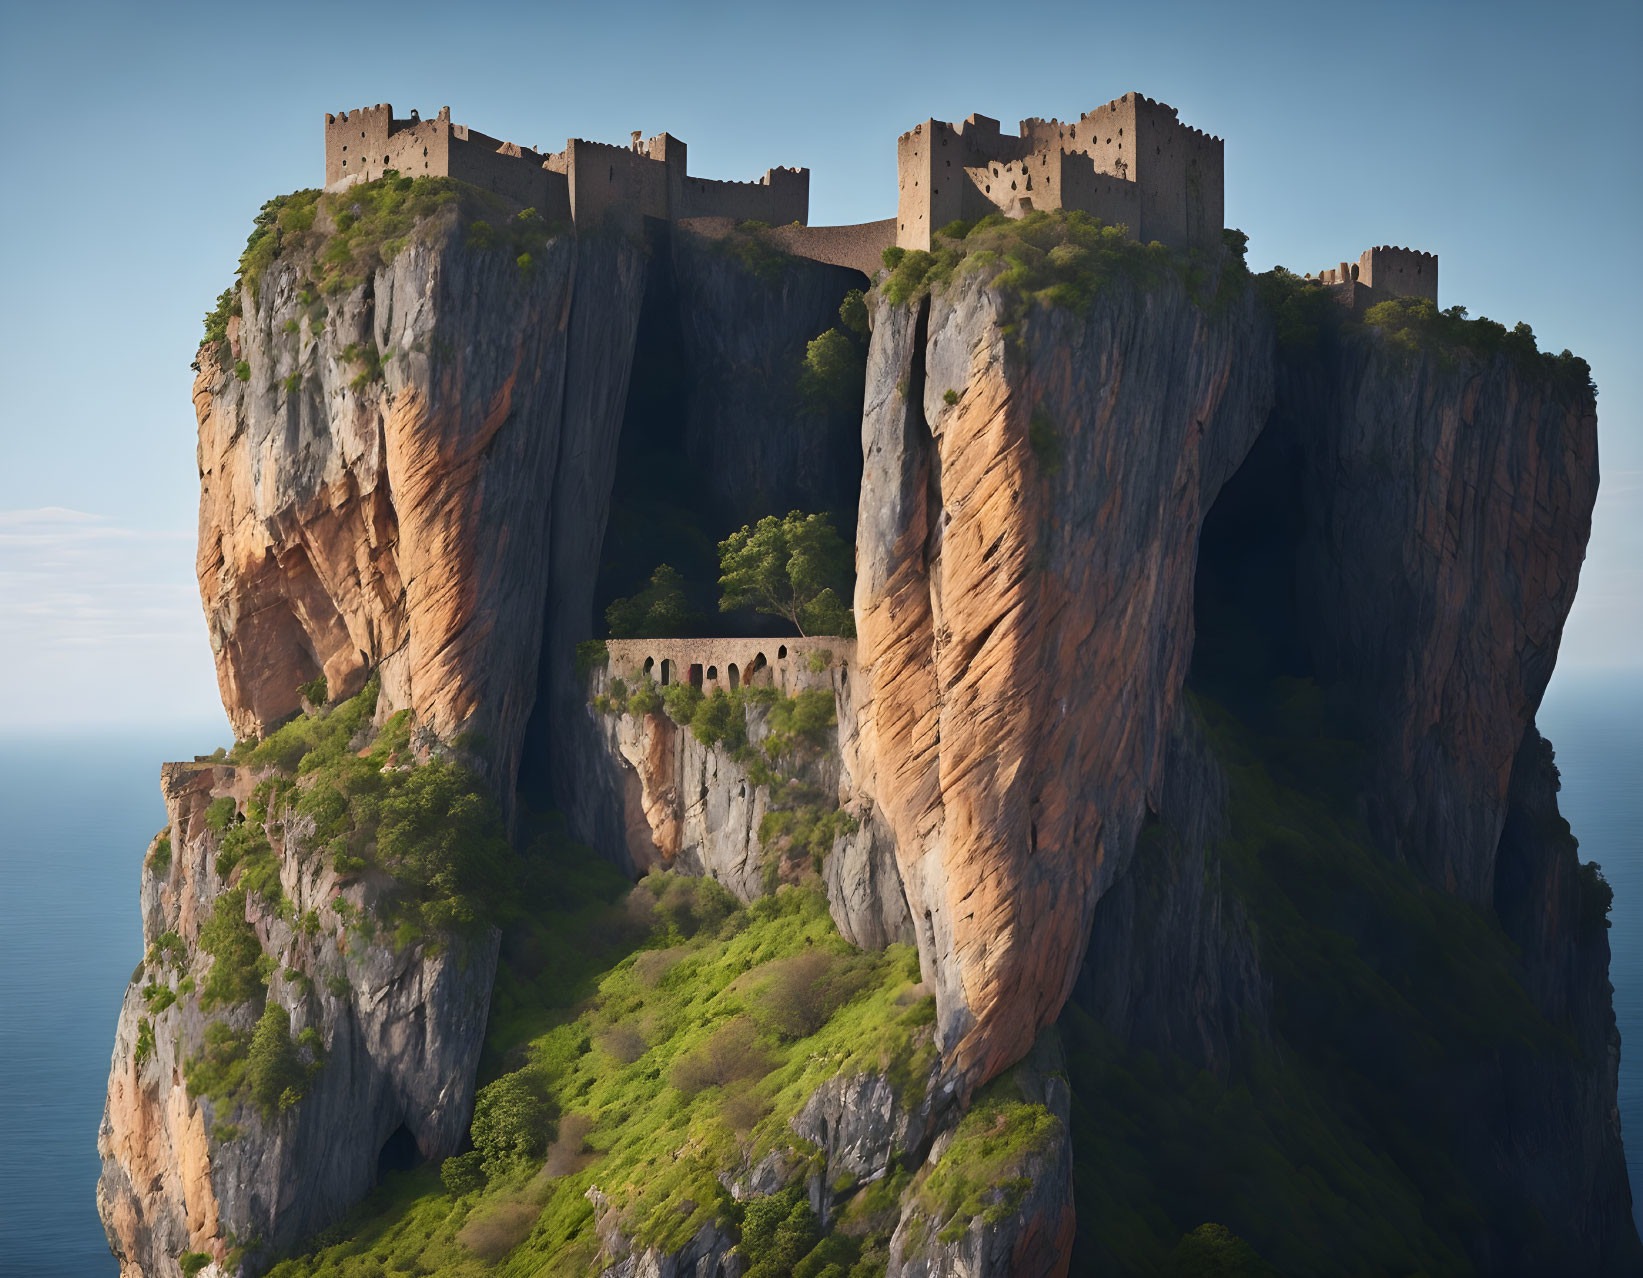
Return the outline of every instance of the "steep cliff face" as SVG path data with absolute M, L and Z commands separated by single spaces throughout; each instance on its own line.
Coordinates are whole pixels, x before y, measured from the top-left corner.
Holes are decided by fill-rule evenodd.
M 850 765 L 892 828 L 923 960 L 937 988 L 944 1059 L 971 1086 L 999 1072 L 1059 1010 L 1073 984 L 1096 900 L 1127 861 L 1150 794 L 1155 797 L 1168 727 L 1191 655 L 1193 550 L 1203 512 L 1254 440 L 1271 404 L 1271 333 L 1248 294 L 1212 316 L 1172 278 L 1153 290 L 1115 286 L 1096 298 L 1086 319 L 1060 309 L 1031 309 L 1007 336 L 1006 298 L 969 274 L 919 307 L 879 306 L 868 373 L 856 607 L 862 675 L 859 758 Z
M 853 273 L 779 257 L 754 234 L 717 242 L 654 227 L 637 239 L 539 231 L 520 255 L 455 205 L 415 226 L 361 278 L 324 293 L 325 245 L 296 235 L 243 291 L 225 342 L 200 351 L 201 585 L 225 703 L 238 734 L 267 739 L 322 674 L 331 703 L 381 681 L 372 721 L 316 746 L 328 713 L 311 707 L 279 743 L 166 771 L 169 861 L 154 846 L 142 893 L 149 955 L 125 997 L 103 1131 L 102 1213 L 129 1274 L 171 1274 L 187 1250 L 244 1275 L 333 1220 L 397 1159 L 444 1159 L 467 1142 L 478 1071 L 525 1116 L 506 1142 L 476 1122 L 466 1162 L 413 1182 L 415 1208 L 384 1232 L 432 1273 L 468 1272 L 477 1258 L 623 1275 L 734 1272 L 758 1257 L 830 1256 L 908 1277 L 1065 1274 L 1073 1252 L 1073 1168 L 1081 1168 L 1080 1244 L 1091 1263 L 1152 1271 L 1204 1219 L 1236 1223 L 1282 1268 L 1325 1271 L 1341 1238 L 1372 1268 L 1513 1270 L 1562 1253 L 1575 1268 L 1622 1267 L 1636 1256 L 1619 1142 L 1601 891 L 1556 818 L 1555 776 L 1532 724 L 1578 575 L 1597 477 L 1591 396 L 1531 364 L 1349 326 L 1306 353 L 1277 348 L 1273 310 L 1239 267 L 1102 241 L 1094 256 L 1008 241 L 921 291 L 879 281 L 861 414 L 805 402 L 796 389 L 804 342 L 833 325 Z M 858 511 L 855 659 L 794 669 L 790 687 L 747 689 L 711 725 L 572 661 L 599 608 L 666 557 L 711 582 L 713 541 L 733 523 L 791 504 Z M 384 797 L 465 762 L 515 819 L 475 843 L 439 823 L 488 803 L 481 790 L 418 791 L 384 827 Z M 509 901 L 492 915 L 454 898 L 395 913 L 416 873 L 445 892 L 467 872 Z M 293 1261 L 289 1272 L 371 1272 L 349 1248 Z M 540 805 L 551 795 L 591 848 L 565 852 Z M 1018 286 L 1034 269 L 1065 274 L 1035 297 Z M 1266 1217 L 1228 1183 L 1268 1194 Z
M 447 738 L 467 732 L 485 740 L 494 778 L 511 791 L 521 731 L 533 703 L 550 571 L 557 569 L 558 634 L 566 630 L 565 612 L 590 595 L 643 279 L 644 249 L 623 238 L 557 236 L 537 245 L 528 271 L 508 253 L 474 246 L 454 212 L 421 225 L 400 251 L 351 289 L 319 301 L 317 253 L 294 252 L 274 260 L 256 288 L 244 287 L 230 350 L 203 347 L 195 390 L 202 481 L 198 573 L 225 706 L 237 735 L 258 736 L 299 708 L 298 687 L 323 673 L 333 696 L 352 694 L 380 666 L 386 698 Z
M 105 1163 L 97 1200 L 114 1251 L 127 1275 L 174 1275 L 184 1254 L 204 1254 L 228 1273 L 266 1266 L 267 1259 L 337 1220 L 377 1180 L 382 1159 L 440 1158 L 458 1150 L 466 1135 L 496 956 L 496 936 L 405 944 L 360 930 L 380 889 L 365 881 L 346 882 L 311 849 L 313 823 L 296 816 L 287 824 L 280 852 L 278 903 L 241 885 L 231 892 L 221 824 L 207 819 L 213 802 L 244 803 L 257 778 L 245 769 L 206 763 L 167 765 L 162 778 L 168 816 L 164 867 L 151 853 L 141 881 L 147 958 L 134 974 L 121 1009 L 99 1149 Z M 268 1029 L 281 1010 L 286 1018 L 277 1036 Z

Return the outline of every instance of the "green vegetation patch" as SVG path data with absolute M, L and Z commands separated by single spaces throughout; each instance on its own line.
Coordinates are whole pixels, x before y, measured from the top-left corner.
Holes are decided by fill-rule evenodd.
M 431 1169 L 392 1178 L 351 1220 L 322 1238 L 314 1253 L 276 1266 L 275 1275 L 364 1275 L 402 1268 L 412 1257 L 424 1275 L 466 1275 L 500 1264 L 505 1272 L 578 1275 L 594 1271 L 598 1245 L 588 1188 L 597 1186 L 637 1246 L 678 1247 L 709 1221 L 737 1231 L 760 1272 L 821 1274 L 831 1262 L 858 1278 L 882 1272 L 882 1251 L 895 1217 L 877 1219 L 878 1234 L 847 1236 L 829 1244 L 810 1221 L 791 1218 L 797 1197 L 773 1207 L 735 1204 L 719 1180 L 720 1173 L 799 1142 L 787 1124 L 822 1081 L 855 1071 L 884 1071 L 915 1099 L 935 1062 L 929 1000 L 919 986 L 916 953 L 902 945 L 877 954 L 855 951 L 837 935 L 818 884 L 787 888 L 744 909 L 713 882 L 655 873 L 630 890 L 611 867 L 551 830 L 535 839 L 525 860 L 545 908 L 508 928 L 488 1029 L 486 1058 L 497 1075 L 481 1089 L 475 1106 L 474 1151 Z
M 1145 288 L 1173 275 L 1184 275 L 1190 263 L 1158 243 L 1142 244 L 1130 239 L 1124 227 L 1106 224 L 1082 211 L 1035 211 L 1017 220 L 996 213 L 973 223 L 955 222 L 935 233 L 933 251 L 886 249 L 883 259 L 890 272 L 878 285 L 885 299 L 902 306 L 934 291 L 940 291 L 963 273 L 976 273 L 1011 299 L 1011 322 L 1017 321 L 1034 305 L 1071 310 L 1083 316 L 1103 290 L 1120 283 Z
M 1034 1160 L 1047 1153 L 1062 1136 L 1062 1121 L 1042 1105 L 1022 1100 L 1012 1070 L 984 1088 L 957 1127 L 950 1145 L 934 1165 L 914 1178 L 915 1202 L 924 1219 L 937 1229 L 941 1242 L 958 1241 L 978 1217 L 987 1225 L 995 1225 L 1017 1210 L 1032 1185 L 1028 1173 Z
M 172 858 L 172 847 L 169 831 L 165 831 L 158 836 L 145 862 L 145 868 L 156 877 L 164 878 L 169 872 Z
M 1511 329 L 1485 317 L 1470 319 L 1464 306 L 1454 306 L 1441 311 L 1428 299 L 1399 298 L 1376 304 L 1365 313 L 1364 324 L 1382 329 L 1385 338 L 1395 347 L 1411 352 L 1435 349 L 1443 356 L 1464 352 L 1487 361 L 1499 353 L 1530 374 L 1538 374 L 1573 394 L 1596 393 L 1588 362 L 1566 349 L 1557 355 L 1540 351 L 1533 330 L 1527 323 L 1519 322 Z
M 508 254 L 526 275 L 533 270 L 529 252 L 562 231 L 532 209 L 517 211 L 502 197 L 448 177 L 403 177 L 392 170 L 379 179 L 332 194 L 309 188 L 270 199 L 258 213 L 239 262 L 235 286 L 223 292 L 205 320 L 202 344 L 225 343 L 229 317 L 241 314 L 245 288 L 255 301 L 263 275 L 279 258 L 303 255 L 311 275 L 305 300 L 312 330 L 323 327 L 323 296 L 354 289 L 373 271 L 386 264 L 417 237 L 431 235 L 446 223 L 440 215 L 450 209 L 471 248 Z
M 380 924 L 394 929 L 399 944 L 485 927 L 509 901 L 515 865 L 499 810 L 478 777 L 459 764 L 438 756 L 419 763 L 410 747 L 409 713 L 395 714 L 376 732 L 371 727 L 380 687 L 374 677 L 359 694 L 333 707 L 297 717 L 254 746 L 237 746 L 233 758 L 238 765 L 276 770 L 260 783 L 238 824 L 217 821 L 215 804 L 207 819 L 226 829 L 217 871 L 239 886 L 279 904 L 279 860 L 272 843 L 295 817 L 312 821 L 313 834 L 301 848 L 287 848 L 287 855 L 323 855 L 345 879 L 376 869 L 392 877 L 395 890 L 379 901 L 375 917 L 358 920 L 367 933 Z

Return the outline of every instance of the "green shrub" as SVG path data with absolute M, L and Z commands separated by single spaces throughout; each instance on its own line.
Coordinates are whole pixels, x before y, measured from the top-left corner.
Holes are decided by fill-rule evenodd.
M 236 362 L 234 366 L 234 374 L 237 380 L 244 382 L 249 382 L 251 374 L 251 369 L 248 361 L 242 359 Z
M 734 752 L 747 742 L 746 716 L 739 698 L 734 698 L 721 687 L 699 703 L 692 714 L 690 725 L 693 733 L 704 745 L 713 746 L 721 743 Z
M 1364 324 L 1381 329 L 1385 339 L 1396 348 L 1412 352 L 1429 348 L 1444 356 L 1463 351 L 1486 361 L 1501 353 L 1528 374 L 1543 376 L 1568 393 L 1596 393 L 1587 362 L 1566 350 L 1557 356 L 1540 352 L 1532 328 L 1521 321 L 1511 330 L 1488 318 L 1469 319 L 1465 307 L 1457 306 L 1440 311 L 1429 299 L 1402 297 L 1376 304 L 1365 313 Z
M 134 1057 L 136 1064 L 141 1067 L 154 1053 L 156 1046 L 152 1022 L 147 1017 L 139 1018 L 137 1039 L 134 1050 Z
M 208 1097 L 220 1103 L 228 1103 L 240 1093 L 244 1080 L 250 1035 L 233 1029 L 224 1022 L 212 1021 L 205 1027 L 202 1051 L 185 1062 L 184 1073 L 190 1095 Z
M 503 1175 L 520 1163 L 539 1156 L 545 1151 L 548 1142 L 549 1112 L 536 1082 L 522 1072 L 506 1074 L 480 1089 L 475 1098 L 472 1137 L 486 1177 Z
M 184 1253 L 178 1257 L 178 1265 L 184 1278 L 192 1278 L 213 1262 L 213 1258 L 209 1253 L 191 1251 Z
M 647 674 L 639 686 L 628 698 L 627 707 L 629 713 L 641 717 L 659 712 L 663 707 L 663 700 L 660 689 Z
M 326 676 L 322 673 L 313 680 L 300 686 L 298 690 L 300 696 L 316 707 L 322 707 L 326 704 L 328 695 L 328 686 Z
M 199 999 L 202 1009 L 207 1010 L 220 1004 L 233 1005 L 249 1001 L 262 995 L 271 963 L 263 953 L 254 928 L 246 918 L 246 892 L 242 888 L 219 895 L 208 918 L 200 929 L 200 947 L 214 958 Z
M 846 329 L 865 339 L 870 333 L 869 316 L 862 289 L 851 288 L 845 295 L 838 310 L 839 317 Z
M 668 715 L 681 727 L 689 727 L 699 707 L 703 704 L 704 698 L 702 692 L 691 683 L 671 683 L 662 690 L 662 699 Z
M 802 401 L 813 410 L 821 412 L 860 407 L 865 387 L 866 348 L 838 328 L 831 328 L 808 343 L 799 378 L 799 393 Z
M 169 873 L 172 857 L 172 846 L 168 831 L 159 835 L 146 861 L 146 868 L 156 877 L 164 877 Z
M 1029 444 L 1038 463 L 1041 473 L 1047 476 L 1054 476 L 1061 471 L 1063 444 L 1060 436 L 1042 408 L 1033 412 L 1029 422 Z
M 441 1179 L 447 1191 L 457 1197 L 483 1189 L 487 1180 L 484 1169 L 484 1156 L 478 1149 L 446 1159 L 441 1166 Z
M 321 1062 L 318 1056 L 305 1065 L 297 1044 L 290 1035 L 289 1013 L 277 1002 L 270 999 L 253 1033 L 246 1060 L 246 1078 L 250 1099 L 259 1109 L 265 1122 L 270 1121 L 275 1114 L 296 1104 L 304 1093 L 312 1073 L 317 1071 Z M 305 1031 L 304 1037 L 311 1053 L 317 1045 L 317 1033 L 311 1034 Z
M 231 287 L 223 291 L 219 296 L 214 307 L 205 317 L 202 345 L 226 343 L 228 322 L 230 318 L 242 314 L 241 305 L 237 288 Z
M 607 626 L 612 638 L 655 638 L 677 636 L 690 628 L 694 618 L 689 606 L 683 576 L 664 562 L 655 568 L 646 587 L 635 595 L 614 600 L 606 609 Z
M 960 396 L 956 389 L 949 388 L 943 395 L 943 402 L 949 406 L 956 405 L 959 401 Z
M 955 222 L 935 233 L 932 251 L 912 250 L 884 256 L 891 273 L 879 286 L 887 300 L 903 306 L 930 292 L 944 288 L 962 270 L 982 274 L 991 286 L 1011 299 L 1007 323 L 1015 324 L 1034 304 L 1086 313 L 1098 294 L 1117 281 L 1148 288 L 1172 274 L 1184 275 L 1186 265 L 1158 243 L 1142 244 L 1130 239 L 1124 227 L 1107 225 L 1080 211 L 1036 211 L 1016 220 L 995 213 L 973 224 Z
M 1271 1272 L 1251 1246 L 1222 1225 L 1207 1222 L 1183 1237 L 1171 1257 L 1169 1272 L 1172 1278 L 1265 1278 Z
M 206 820 L 210 829 L 219 836 L 223 835 L 230 823 L 234 821 L 237 814 L 237 808 L 234 798 L 227 796 L 223 796 L 214 800 L 207 809 Z

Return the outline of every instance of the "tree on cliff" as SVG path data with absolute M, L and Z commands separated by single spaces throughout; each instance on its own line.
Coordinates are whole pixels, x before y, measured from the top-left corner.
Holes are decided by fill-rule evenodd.
M 781 518 L 766 516 L 755 525 L 744 527 L 719 544 L 721 571 L 721 610 L 727 612 L 749 607 L 763 613 L 786 618 L 802 634 L 854 634 L 853 616 L 842 598 L 850 593 L 851 549 L 844 543 L 825 514 L 805 514 L 796 510 Z
M 664 562 L 656 567 L 646 587 L 634 595 L 616 599 L 606 609 L 607 625 L 611 638 L 656 638 L 679 636 L 690 625 L 692 617 L 682 575 Z

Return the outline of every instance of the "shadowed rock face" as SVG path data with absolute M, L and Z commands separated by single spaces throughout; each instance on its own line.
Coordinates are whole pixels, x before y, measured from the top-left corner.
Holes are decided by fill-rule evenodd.
M 317 335 L 299 296 L 308 274 L 303 261 L 280 259 L 246 295 L 231 354 L 251 367 L 246 383 L 213 351 L 203 351 L 195 390 L 202 480 L 198 572 L 225 707 L 237 735 L 257 735 L 299 709 L 297 686 L 323 672 L 333 697 L 352 693 L 379 664 L 388 706 L 414 708 L 421 723 L 447 738 L 468 731 L 486 739 L 494 778 L 511 791 L 523 723 L 533 703 L 551 563 L 564 581 L 565 602 L 589 594 L 631 352 L 643 277 L 643 250 L 623 239 L 559 237 L 545 245 L 528 275 L 507 254 L 466 248 L 454 223 L 416 239 L 357 288 L 334 299 Z M 383 352 L 382 379 L 353 384 L 366 365 L 347 349 Z M 548 553 L 551 527 L 599 530 L 567 542 L 557 557 Z
M 1298 593 L 1306 602 L 1301 629 L 1322 683 L 1346 690 L 1373 755 L 1368 799 L 1370 824 L 1385 850 L 1417 864 L 1431 880 L 1477 904 L 1489 904 L 1514 755 L 1547 686 L 1583 562 L 1598 479 L 1595 403 L 1590 392 L 1563 390 L 1507 359 L 1407 354 L 1367 333 L 1349 339 L 1306 374 L 1287 372 L 1280 381 L 1279 428 L 1304 462 L 1301 487 L 1307 530 L 1300 554 Z
M 1125 863 L 1161 767 L 1167 728 L 1191 657 L 1194 547 L 1203 512 L 1254 440 L 1271 407 L 1271 336 L 1248 296 L 1212 320 L 1172 282 L 1152 293 L 1115 289 L 1098 299 L 1086 321 L 1065 312 L 1034 312 L 1020 324 L 1018 350 L 1007 349 L 1001 299 L 968 276 L 920 310 L 879 305 L 868 372 L 856 606 L 862 676 L 859 758 L 850 766 L 892 827 L 927 978 L 934 977 L 946 1066 L 971 1087 L 1010 1064 L 1062 1007 L 1082 956 L 1095 901 Z

